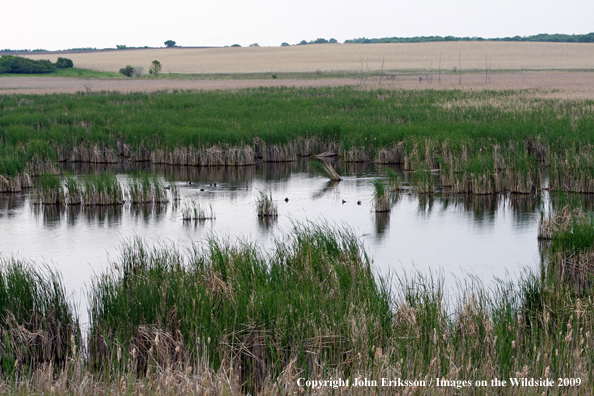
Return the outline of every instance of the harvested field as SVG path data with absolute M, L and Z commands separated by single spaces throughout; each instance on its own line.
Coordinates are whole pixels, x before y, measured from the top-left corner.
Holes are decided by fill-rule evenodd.
M 0 93 L 39 94 L 64 93 L 74 93 L 88 90 L 92 92 L 107 91 L 116 91 L 121 93 L 136 92 L 148 92 L 176 90 L 200 90 L 237 89 L 257 87 L 278 87 L 282 86 L 293 87 L 312 87 L 349 85 L 357 83 L 352 79 L 330 79 L 308 80 L 299 79 L 291 80 L 267 80 L 257 79 L 231 80 L 149 79 L 85 79 L 50 77 L 6 77 L 0 79 Z
M 427 74 L 402 75 L 388 74 L 383 76 L 380 86 L 379 76 L 370 76 L 363 82 L 358 78 L 283 79 L 243 79 L 221 80 L 177 79 L 85 79 L 50 77 L 0 77 L 0 94 L 43 94 L 84 92 L 88 88 L 91 92 L 114 91 L 123 93 L 134 92 L 147 92 L 181 90 L 224 90 L 257 87 L 310 87 L 356 85 L 372 88 L 413 89 L 512 90 L 527 90 L 535 97 L 567 99 L 594 99 L 594 72 L 559 72 L 551 71 L 504 73 L 475 73 L 463 74 L 461 85 L 459 75 L 449 74 L 439 75 L 435 70 L 431 81 Z M 420 76 L 423 82 L 418 82 Z
M 339 71 L 381 70 L 384 59 L 384 70 L 418 70 L 439 67 L 441 58 L 441 68 L 450 71 L 456 68 L 468 69 L 484 69 L 487 63 L 492 69 L 591 69 L 594 64 L 594 44 L 584 43 L 450 42 L 395 44 L 328 44 L 282 47 L 216 48 L 185 48 L 122 50 L 66 54 L 73 61 L 76 67 L 94 70 L 116 72 L 126 65 L 142 65 L 148 70 L 151 60 L 158 59 L 162 64 L 164 73 L 234 73 Z M 54 62 L 65 53 L 27 55 L 33 59 L 49 59 Z

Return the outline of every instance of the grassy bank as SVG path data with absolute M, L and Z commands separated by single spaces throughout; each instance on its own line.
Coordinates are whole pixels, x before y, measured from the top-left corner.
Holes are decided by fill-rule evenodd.
M 53 284 L 14 261 L 0 267 L 0 300 L 4 319 L 0 389 L 7 394 L 192 394 L 291 394 L 312 391 L 297 385 L 299 377 L 313 380 L 366 378 L 379 381 L 383 378 L 417 381 L 418 386 L 390 387 L 344 387 L 345 394 L 380 394 L 397 391 L 409 394 L 492 394 L 492 387 L 455 385 L 457 381 L 521 378 L 550 378 L 556 386 L 529 388 L 533 394 L 590 394 L 593 369 L 594 306 L 590 285 L 582 279 L 568 279 L 551 270 L 556 262 L 549 261 L 541 274 L 529 274 L 513 282 L 499 282 L 490 289 L 470 279 L 461 283 L 456 296 L 446 296 L 441 278 L 416 274 L 390 281 L 375 274 L 357 238 L 347 229 L 309 223 L 296 225 L 269 253 L 256 244 L 212 238 L 199 244 L 185 246 L 164 245 L 152 247 L 137 239 L 123 244 L 120 257 L 107 273 L 96 276 L 89 294 L 90 324 L 85 344 L 78 341 L 76 320 L 58 291 L 62 289 L 58 277 L 51 277 Z M 34 349 L 11 349 L 5 340 L 19 327 L 12 323 L 53 323 L 56 328 L 71 329 L 69 335 L 46 338 L 53 354 L 38 361 Z M 558 378 L 579 379 L 580 385 L 557 387 Z M 454 385 L 437 388 L 434 381 L 437 377 L 451 381 Z M 571 253 L 577 245 L 564 243 L 558 251 Z M 502 394 L 517 394 L 518 388 L 509 387 L 497 389 Z M 318 389 L 319 394 L 333 394 L 333 387 Z M 18 365 L 13 356 L 20 352 Z
M 543 187 L 543 172 L 549 172 L 551 189 L 578 192 L 594 192 L 593 151 L 594 107 L 592 101 L 535 99 L 529 91 L 411 91 L 371 90 L 352 88 L 321 88 L 315 89 L 262 88 L 237 91 L 185 92 L 144 94 L 86 93 L 39 96 L 17 95 L 3 96 L 0 100 L 0 140 L 4 143 L 0 149 L 0 173 L 6 180 L 1 189 L 6 192 L 16 183 L 13 179 L 25 173 L 32 176 L 48 172 L 57 161 L 108 163 L 126 160 L 185 166 L 250 166 L 257 160 L 272 162 L 295 161 L 299 156 L 336 155 L 349 162 L 373 161 L 384 164 L 401 164 L 409 171 L 440 173 L 440 181 L 436 189 L 465 194 L 532 193 Z M 431 184 L 424 183 L 423 192 L 434 192 Z

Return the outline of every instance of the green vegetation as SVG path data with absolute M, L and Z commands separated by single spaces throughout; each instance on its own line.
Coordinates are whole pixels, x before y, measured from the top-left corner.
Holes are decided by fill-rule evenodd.
M 264 191 L 260 191 L 259 196 L 256 201 L 256 212 L 258 217 L 266 218 L 269 217 L 278 217 L 278 212 L 276 203 L 272 200 L 272 193 L 267 193 Z
M 42 275 L 21 261 L 3 261 L 0 267 L 0 364 L 0 385 L 5 393 L 22 392 L 40 394 L 104 394 L 106 388 L 129 395 L 141 389 L 144 394 L 190 394 L 197 388 L 211 393 L 275 394 L 280 387 L 290 394 L 300 393 L 297 378 L 318 379 L 339 378 L 353 382 L 356 377 L 382 378 L 387 371 L 401 378 L 424 380 L 439 378 L 455 381 L 500 378 L 580 378 L 580 386 L 563 387 L 563 394 L 582 394 L 594 381 L 592 338 L 594 331 L 594 305 L 591 298 L 593 269 L 582 262 L 581 271 L 568 271 L 576 256 L 564 256 L 565 271 L 553 271 L 559 253 L 591 252 L 593 247 L 570 243 L 560 246 L 541 275 L 529 274 L 514 282 L 499 281 L 490 290 L 471 278 L 461 282 L 454 298 L 445 297 L 443 279 L 415 274 L 400 277 L 394 284 L 374 273 L 361 244 L 351 230 L 327 224 L 297 224 L 277 242 L 270 253 L 258 245 L 245 241 L 234 243 L 213 237 L 200 244 L 179 247 L 168 245 L 150 247 L 138 238 L 123 244 L 119 260 L 106 273 L 96 276 L 89 294 L 90 325 L 85 343 L 81 341 L 78 325 L 70 303 L 65 300 L 58 275 Z M 490 387 L 471 387 L 473 394 L 486 395 L 493 393 Z M 500 394 L 517 394 L 516 387 L 500 388 Z M 366 388 L 368 394 L 383 394 L 380 389 Z M 536 395 L 548 390 L 542 386 L 533 388 Z M 319 394 L 334 394 L 335 389 L 321 389 Z M 47 363 L 53 364 L 53 370 L 47 373 Z
M 212 205 L 208 205 L 204 204 L 199 201 L 194 200 L 184 202 L 181 210 L 182 220 L 185 221 L 191 221 L 189 220 L 200 221 L 211 220 L 215 218 L 213 208 L 212 210 Z
M 309 41 L 309 42 L 305 40 L 300 41 L 297 45 L 317 44 L 337 43 L 338 43 L 336 39 L 332 38 L 329 40 L 327 40 L 323 38 L 318 38 L 315 40 Z
M 165 46 L 169 48 L 170 47 L 175 47 L 176 43 L 176 42 L 172 40 L 168 40 L 164 42 Z
M 76 315 L 71 302 L 67 300 L 60 276 L 52 271 L 39 272 L 33 264 L 25 260 L 3 259 L 0 263 L 0 385 L 3 378 L 20 378 L 20 374 L 29 374 L 31 369 L 46 369 L 52 365 L 59 370 L 64 367 L 68 359 L 76 355 L 77 346 L 80 346 L 80 332 Z
M 7 55 L 3 55 L 0 58 L 0 74 L 10 73 L 11 74 L 45 74 L 54 72 L 57 69 L 65 69 L 73 67 L 73 62 L 69 59 L 59 57 L 55 65 L 48 60 L 33 60 L 19 56 Z
M 299 156 L 338 155 L 343 161 L 358 162 L 372 160 L 379 164 L 401 164 L 407 171 L 414 171 L 425 192 L 443 191 L 463 194 L 534 193 L 543 187 L 544 175 L 548 175 L 551 189 L 571 192 L 594 192 L 594 107 L 590 100 L 539 99 L 528 91 L 436 91 L 368 90 L 342 87 L 301 89 L 287 88 L 261 88 L 236 91 L 117 94 L 110 92 L 49 95 L 6 95 L 0 98 L 0 171 L 4 176 L 16 177 L 23 173 L 42 174 L 49 161 L 116 162 L 121 159 L 176 165 L 205 166 L 234 166 L 253 165 L 257 159 L 268 162 L 295 161 Z
M 313 167 L 322 174 L 329 178 L 330 180 L 335 182 L 340 181 L 342 180 L 338 173 L 335 170 L 332 166 L 331 163 L 324 161 L 320 162 L 316 161 L 313 161 L 312 164 Z
M 157 60 L 153 60 L 149 69 L 149 74 L 154 75 L 156 78 L 160 74 L 162 67 L 161 63 Z
M 0 74 L 6 73 L 25 74 L 36 74 L 49 73 L 55 70 L 57 67 L 48 60 L 34 60 L 22 57 L 9 55 L 3 55 L 0 59 Z
M 71 59 L 59 57 L 58 58 L 55 64 L 57 68 L 62 69 L 68 68 L 72 68 L 73 66 L 73 62 Z
M 493 38 L 485 39 L 480 37 L 428 36 L 406 37 L 392 37 L 368 39 L 368 38 L 361 38 L 346 40 L 345 43 L 413 43 L 428 42 L 451 41 L 507 41 L 530 42 L 561 42 L 590 43 L 594 42 L 594 32 L 586 34 L 576 34 L 572 35 L 564 34 L 541 34 L 529 36 L 517 36 L 501 38 Z
M 165 187 L 160 179 L 157 175 L 143 172 L 132 176 L 128 181 L 128 188 L 129 200 L 133 205 L 137 204 L 164 203 L 168 202 L 168 200 Z
M 128 65 L 125 67 L 120 69 L 119 72 L 121 74 L 127 77 L 132 77 L 132 76 L 134 72 L 134 67 L 130 65 Z
M 86 206 L 121 205 L 123 202 L 123 191 L 122 187 L 114 174 L 110 173 L 104 173 L 97 175 L 91 175 L 84 179 L 84 189 L 82 193 L 82 203 Z
M 379 178 L 375 178 L 371 181 L 374 189 L 374 208 L 375 212 L 389 212 L 391 209 L 391 192 L 385 180 Z

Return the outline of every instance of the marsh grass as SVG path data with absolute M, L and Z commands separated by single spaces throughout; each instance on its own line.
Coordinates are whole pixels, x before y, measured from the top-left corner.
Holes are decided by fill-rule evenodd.
M 268 193 L 264 191 L 259 191 L 259 194 L 256 200 L 256 212 L 258 217 L 278 217 L 278 211 L 276 203 L 273 201 L 271 192 Z
M 342 88 L 305 89 L 285 88 L 261 88 L 238 91 L 115 94 L 106 92 L 95 95 L 7 95 L 0 102 L 4 144 L 0 150 L 0 173 L 6 179 L 26 173 L 32 176 L 48 173 L 57 161 L 79 160 L 93 162 L 113 162 L 115 157 L 185 166 L 237 166 L 254 164 L 256 158 L 265 161 L 295 161 L 299 155 L 313 156 L 337 153 L 344 162 L 373 161 L 380 163 L 402 163 L 406 170 L 440 170 L 443 185 L 457 193 L 492 194 L 507 191 L 524 194 L 536 192 L 542 187 L 541 171 L 549 166 L 552 188 L 565 191 L 594 192 L 594 176 L 592 162 L 594 142 L 589 132 L 594 126 L 594 110 L 587 101 L 571 101 L 560 99 L 537 99 L 524 91 L 472 92 L 449 90 L 403 91 Z M 252 111 L 256 103 L 259 111 Z
M 403 188 L 403 184 L 401 179 L 397 172 L 391 169 L 387 168 L 385 169 L 388 179 L 388 184 L 389 188 L 392 192 L 401 191 Z
M 82 196 L 82 201 L 85 206 L 94 206 L 117 205 L 123 204 L 123 190 L 121 184 L 113 173 L 104 172 L 98 175 L 90 175 L 84 179 L 84 190 Z
M 212 220 L 215 219 L 214 212 L 212 208 L 212 204 L 207 205 L 197 200 L 191 200 L 183 203 L 181 211 L 182 220 L 187 221 L 193 220 L 198 221 Z
M 297 378 L 322 379 L 388 378 L 430 379 L 438 377 L 452 381 L 499 378 L 580 378 L 582 386 L 559 389 L 536 387 L 534 393 L 581 395 L 594 381 L 592 338 L 594 334 L 594 305 L 588 283 L 576 289 L 568 277 L 556 278 L 527 271 L 517 280 L 500 280 L 488 288 L 475 278 L 462 278 L 455 294 L 448 296 L 442 275 L 414 273 L 392 279 L 377 275 L 353 231 L 325 224 L 295 224 L 289 233 L 279 236 L 272 250 L 266 251 L 258 244 L 212 237 L 198 244 L 150 246 L 138 238 L 123 243 L 119 258 L 108 271 L 95 277 L 89 293 L 89 326 L 86 352 L 80 352 L 77 332 L 47 339 L 54 345 L 22 342 L 50 334 L 48 312 L 68 324 L 76 323 L 55 276 L 43 277 L 21 262 L 2 261 L 0 276 L 0 316 L 3 320 L 0 389 L 7 394 L 149 394 L 191 394 L 203 392 L 241 394 L 307 393 L 297 386 Z M 474 387 L 473 394 L 490 395 L 493 389 Z M 336 390 L 328 387 L 317 392 L 323 395 L 336 394 Z M 502 388 L 500 394 L 517 394 L 517 388 Z M 360 387 L 341 390 L 346 394 L 360 394 Z M 385 394 L 380 388 L 366 388 L 368 394 Z M 423 390 L 436 394 L 438 388 L 426 386 Z M 15 333 L 13 321 L 24 323 Z M 446 394 L 456 394 L 459 390 L 448 387 Z M 15 364 L 17 356 L 32 356 Z M 27 338 L 16 338 L 27 329 Z M 74 340 L 67 346 L 58 340 Z M 415 387 L 403 389 L 414 393 Z
M 64 186 L 62 185 L 62 181 L 59 176 L 52 174 L 45 174 L 38 178 L 39 187 L 34 191 L 33 198 L 34 203 L 46 205 L 62 205 L 66 203 L 65 198 Z
M 171 247 L 151 249 L 137 239 L 125 245 L 117 271 L 99 278 L 93 287 L 93 305 L 90 311 L 91 355 L 102 365 L 111 360 L 114 367 L 117 348 L 122 348 L 120 367 L 133 367 L 144 374 L 149 365 L 168 366 L 183 364 L 188 353 L 195 359 L 204 359 L 216 370 L 222 365 L 232 368 L 246 392 L 261 388 L 267 379 L 279 376 L 288 365 L 292 364 L 312 374 L 324 367 L 343 366 L 353 348 L 369 353 L 371 346 L 387 343 L 390 326 L 388 290 L 376 283 L 359 243 L 353 234 L 344 230 L 335 230 L 325 225 L 296 225 L 292 233 L 277 242 L 273 253 L 265 254 L 259 246 L 244 242 L 234 246 L 223 240 L 211 239 L 203 246 L 191 246 L 185 254 Z M 357 301 L 357 306 L 352 306 L 350 301 Z
M 127 183 L 128 185 L 128 193 L 130 201 L 133 205 L 155 203 L 159 204 L 168 202 L 167 192 L 163 183 L 158 175 L 144 172 L 139 173 L 131 176 Z M 173 194 L 177 191 L 177 187 L 173 187 L 174 189 Z M 171 189 L 171 184 L 169 188 Z
M 374 178 L 371 182 L 374 189 L 374 194 L 373 199 L 375 212 L 389 212 L 391 209 L 391 193 L 389 187 L 386 183 L 384 179 L 380 178 Z
M 342 179 L 341 178 L 330 163 L 326 161 L 312 161 L 311 163 L 314 169 L 316 170 L 327 177 L 332 181 L 341 181 Z
M 77 316 L 70 301 L 66 297 L 65 291 L 59 274 L 50 270 L 40 271 L 36 269 L 33 263 L 20 259 L 1 259 L 0 267 L 0 378 L 18 378 L 21 374 L 28 375 L 36 369 L 51 366 L 57 370 L 61 369 L 68 359 L 76 354 L 77 346 L 80 346 L 80 333 Z
M 67 190 L 66 198 L 66 202 L 70 205 L 81 205 L 82 201 L 83 184 L 78 179 L 71 175 L 67 175 L 65 179 L 65 186 Z

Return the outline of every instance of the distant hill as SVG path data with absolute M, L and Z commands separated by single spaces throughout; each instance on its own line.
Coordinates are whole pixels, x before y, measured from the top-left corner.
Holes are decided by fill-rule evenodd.
M 428 36 L 406 37 L 395 37 L 377 38 L 369 39 L 364 37 L 345 41 L 345 43 L 413 43 L 430 42 L 453 41 L 503 41 L 526 42 L 556 42 L 579 43 L 594 43 L 594 32 L 579 35 L 557 34 L 541 34 L 529 36 L 519 36 L 500 38 L 491 38 L 487 39 L 480 37 Z

